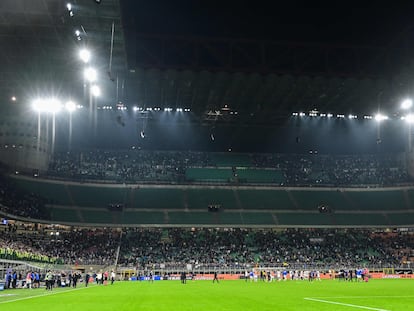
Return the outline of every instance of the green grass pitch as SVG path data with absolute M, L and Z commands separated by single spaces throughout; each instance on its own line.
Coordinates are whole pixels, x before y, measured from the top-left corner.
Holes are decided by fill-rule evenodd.
M 367 283 L 353 283 L 334 280 L 327 280 L 310 282 L 306 281 L 291 281 L 267 283 L 262 282 L 252 283 L 241 280 L 233 281 L 222 281 L 218 284 L 214 284 L 210 281 L 189 281 L 183 285 L 179 281 L 131 282 L 117 282 L 113 285 L 83 287 L 83 283 L 78 289 L 56 289 L 52 292 L 48 292 L 43 288 L 30 290 L 26 289 L 6 290 L 0 292 L 0 310 L 15 311 L 27 310 L 34 311 L 56 310 L 61 311 L 88 310 L 110 311 L 155 310 L 159 311 L 168 310 L 209 310 L 218 311 L 247 310 L 251 311 L 258 310 L 316 310 L 320 311 L 327 310 L 375 310 L 403 311 L 414 310 L 414 281 L 407 279 L 371 280 Z

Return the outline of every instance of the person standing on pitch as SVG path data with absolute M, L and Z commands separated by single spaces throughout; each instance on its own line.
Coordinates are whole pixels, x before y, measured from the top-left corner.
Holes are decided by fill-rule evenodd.
M 112 269 L 110 277 L 111 281 L 111 285 L 113 285 L 115 280 L 116 275 L 114 271 Z
M 89 280 L 90 278 L 90 274 L 88 273 L 86 273 L 85 278 L 85 287 L 88 287 Z
M 218 283 L 219 283 L 218 276 L 217 277 L 217 272 L 215 271 L 214 273 L 213 284 L 216 280 L 217 282 Z
M 49 269 L 45 277 L 46 286 L 46 290 L 50 290 L 51 291 L 53 287 L 53 275 L 51 271 Z

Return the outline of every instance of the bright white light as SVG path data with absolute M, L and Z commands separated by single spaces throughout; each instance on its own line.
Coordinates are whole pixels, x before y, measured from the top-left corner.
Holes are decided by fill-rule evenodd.
M 407 123 L 412 124 L 414 123 L 414 116 L 413 114 L 409 114 L 405 116 L 404 119 Z
M 410 109 L 412 107 L 413 103 L 411 99 L 406 99 L 402 102 L 401 107 L 403 109 Z
M 76 29 L 75 34 L 78 38 L 80 36 L 80 32 L 81 31 L 77 30 Z
M 35 111 L 40 112 L 41 112 L 43 108 L 43 104 L 41 100 L 39 99 L 37 99 L 32 102 L 32 107 Z
M 190 108 L 185 108 L 184 111 L 186 112 L 190 112 Z
M 71 11 L 72 9 L 71 3 L 67 3 L 66 8 L 67 6 L 68 11 Z
M 348 117 L 350 119 L 357 119 L 357 116 L 355 115 L 350 114 Z
M 379 122 L 385 120 L 389 119 L 388 118 L 388 117 L 379 113 L 375 115 L 375 120 Z
M 305 116 L 306 114 L 304 112 L 300 112 L 299 115 L 301 117 Z
M 176 108 L 177 113 L 178 112 L 182 112 L 184 110 L 181 108 Z
M 69 101 L 65 103 L 65 109 L 69 112 L 71 113 L 76 110 L 77 106 L 73 101 Z
M 326 114 L 324 113 L 320 113 L 320 117 L 326 117 Z
M 47 101 L 48 108 L 48 112 L 52 113 L 56 113 L 60 111 L 62 109 L 62 105 L 60 101 L 58 99 L 52 98 Z
M 372 119 L 373 117 L 369 115 L 364 115 L 364 119 Z
M 84 70 L 84 76 L 87 81 L 92 82 L 96 81 L 97 77 L 97 73 L 95 69 L 90 67 L 89 67 Z
M 17 99 L 15 96 L 12 96 L 11 99 L 11 101 L 15 102 Z
M 90 59 L 91 55 L 89 51 L 85 49 L 83 49 L 79 52 L 79 56 L 81 60 L 85 63 L 88 63 Z
M 346 117 L 342 114 L 337 114 L 337 118 L 343 118 Z
M 100 86 L 94 85 L 92 85 L 90 89 L 91 93 L 94 97 L 99 97 L 101 95 L 101 91 L 99 87 Z
M 333 116 L 333 114 L 332 113 L 328 113 L 327 116 L 328 118 L 332 118 Z
M 32 106 L 34 110 L 40 113 L 44 112 L 49 113 L 56 113 L 60 111 L 62 107 L 61 103 L 58 99 L 54 98 L 49 98 L 45 99 L 37 99 L 33 101 Z
M 168 108 L 164 108 L 164 111 L 168 112 L 172 111 L 172 108 L 166 107 Z

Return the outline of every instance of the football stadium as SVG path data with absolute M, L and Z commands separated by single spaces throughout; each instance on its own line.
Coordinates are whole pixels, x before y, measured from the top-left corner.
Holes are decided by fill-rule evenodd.
M 414 310 L 414 106 L 414 78 L 411 4 L 330 4 L 314 6 L 300 2 L 271 4 L 265 1 L 247 4 L 233 1 L 34 0 L 2 0 L 0 4 L 0 220 L 0 309 L 5 310 L 93 310 L 350 310 L 398 311 Z

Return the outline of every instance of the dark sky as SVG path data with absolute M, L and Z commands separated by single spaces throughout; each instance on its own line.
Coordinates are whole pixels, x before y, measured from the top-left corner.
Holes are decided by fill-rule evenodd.
M 176 0 L 121 0 L 123 12 L 123 20 L 126 30 L 127 37 L 133 36 L 133 32 L 184 35 L 232 37 L 267 39 L 282 41 L 317 42 L 331 44 L 371 45 L 378 46 L 390 45 L 402 46 L 411 42 L 412 26 L 414 19 L 414 2 L 410 1 L 300 1 L 296 0 L 290 1 L 228 1 Z

